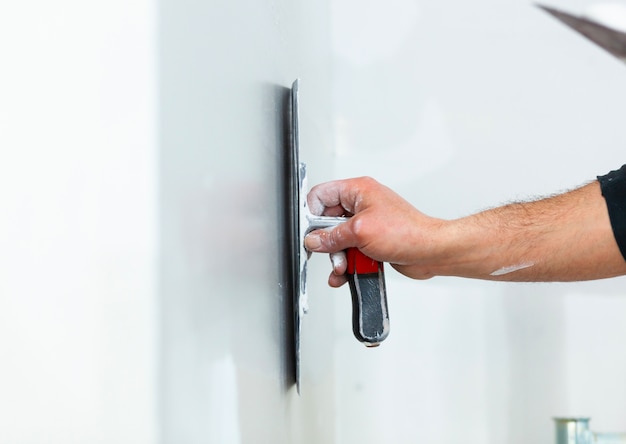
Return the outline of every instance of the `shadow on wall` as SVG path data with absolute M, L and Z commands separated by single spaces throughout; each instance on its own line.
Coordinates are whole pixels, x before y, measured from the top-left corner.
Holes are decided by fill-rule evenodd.
M 161 148 L 161 173 L 164 177 L 161 198 L 160 320 L 161 341 L 160 390 L 162 435 L 166 442 L 189 435 L 249 443 L 264 433 L 259 427 L 276 419 L 272 408 L 262 409 L 259 403 L 279 403 L 295 383 L 294 311 L 293 298 L 294 265 L 292 247 L 289 171 L 291 167 L 290 89 L 276 84 L 255 84 L 241 98 L 231 91 L 235 98 L 222 115 L 214 116 L 211 124 L 183 144 L 169 143 Z M 176 116 L 162 126 L 177 135 L 189 132 L 189 122 Z M 234 133 L 232 128 L 220 128 L 220 120 L 226 125 L 236 118 L 251 120 L 249 127 Z M 225 161 L 215 149 L 218 145 L 224 150 L 233 149 Z

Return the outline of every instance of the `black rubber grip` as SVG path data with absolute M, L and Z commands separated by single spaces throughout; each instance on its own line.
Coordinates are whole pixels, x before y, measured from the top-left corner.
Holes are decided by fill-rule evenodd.
M 389 321 L 386 292 L 383 267 L 383 263 L 378 263 L 378 272 L 361 274 L 356 272 L 348 275 L 348 279 L 351 292 L 353 309 L 353 332 L 356 338 L 361 342 L 370 347 L 377 346 L 389 335 Z

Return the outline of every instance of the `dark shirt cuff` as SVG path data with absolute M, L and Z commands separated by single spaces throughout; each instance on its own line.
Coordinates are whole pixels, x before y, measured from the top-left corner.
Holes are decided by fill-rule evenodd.
M 622 255 L 626 259 L 626 164 L 618 170 L 612 171 L 606 175 L 597 177 L 601 187 L 602 194 L 606 201 L 610 220 L 615 239 Z

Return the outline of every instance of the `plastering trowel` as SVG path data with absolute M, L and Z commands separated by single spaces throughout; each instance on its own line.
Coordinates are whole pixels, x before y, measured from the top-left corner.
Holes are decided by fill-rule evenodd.
M 307 204 L 307 192 L 306 165 L 300 161 L 299 150 L 299 80 L 295 80 L 291 90 L 291 166 L 289 184 L 292 199 L 290 203 L 291 215 L 291 231 L 293 260 L 293 287 L 295 320 L 294 324 L 295 332 L 296 382 L 300 392 L 300 341 L 301 319 L 308 309 L 306 281 L 308 253 L 304 246 L 304 237 L 313 230 L 333 227 L 346 221 L 346 217 L 335 217 L 317 216 L 310 213 Z M 389 322 L 383 264 L 368 257 L 355 248 L 351 248 L 346 251 L 348 269 L 347 274 L 352 297 L 353 314 L 352 319 L 353 333 L 358 340 L 369 347 L 377 346 L 389 335 Z

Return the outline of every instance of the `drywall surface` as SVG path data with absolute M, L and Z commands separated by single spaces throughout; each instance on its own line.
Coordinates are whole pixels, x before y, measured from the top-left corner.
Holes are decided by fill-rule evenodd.
M 334 73 L 334 118 L 337 154 L 336 177 L 370 175 L 395 189 L 423 211 L 437 217 L 454 218 L 516 199 L 525 199 L 573 188 L 625 163 L 626 66 L 527 2 L 504 2 L 492 0 L 442 2 L 395 0 L 383 3 L 340 0 L 332 2 Z M 553 443 L 553 416 L 590 415 L 592 430 L 626 431 L 626 396 L 624 346 L 626 327 L 624 279 L 568 284 L 506 284 L 439 278 L 424 282 L 411 281 L 387 271 L 391 334 L 378 350 L 353 349 L 349 326 L 350 302 L 339 297 L 336 307 L 337 442 L 380 443 Z M 576 14 L 592 2 L 551 2 Z M 375 410 L 377 421 L 363 421 L 364 416 Z
M 283 153 L 288 147 L 288 88 L 296 77 L 302 78 L 302 157 L 308 161 L 311 180 L 330 179 L 332 146 L 329 12 L 326 2 L 260 1 L 190 1 L 4 2 L 0 7 L 0 313 L 0 443 L 303 443 L 334 442 L 333 306 L 321 260 L 311 264 L 311 313 L 303 322 L 302 367 L 302 397 L 294 389 L 291 305 L 286 272 L 290 258 L 284 255 Z
M 332 302 L 321 273 L 310 288 L 311 312 L 303 322 L 302 367 L 302 397 L 298 397 L 294 387 L 291 296 L 286 274 L 291 258 L 285 255 L 284 153 L 289 147 L 289 88 L 296 77 L 301 78 L 301 157 L 308 162 L 312 180 L 330 179 L 332 149 L 329 10 L 324 2 L 261 1 L 220 1 L 160 0 L 159 53 L 160 106 L 159 131 L 161 251 L 159 272 L 160 328 L 160 434 L 163 443 L 307 443 L 334 442 L 334 388 Z
M 0 9 L 0 339 L 0 443 L 152 443 L 157 441 L 157 395 L 156 256 L 157 252 L 156 77 L 156 13 L 153 1 L 35 1 L 29 2 L 2 2 Z

